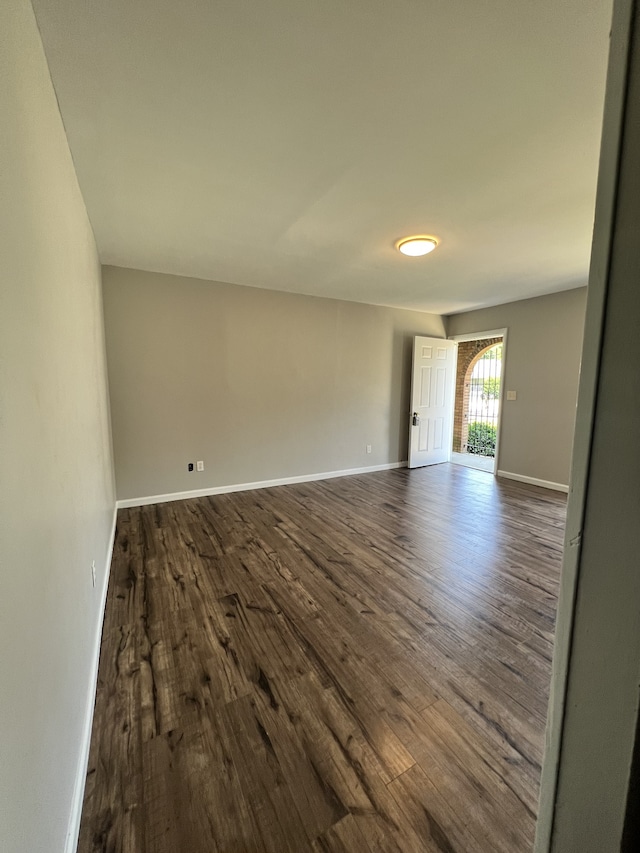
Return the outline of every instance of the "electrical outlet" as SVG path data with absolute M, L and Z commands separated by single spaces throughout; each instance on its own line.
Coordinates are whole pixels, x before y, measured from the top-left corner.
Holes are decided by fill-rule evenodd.
M 198 473 L 199 472 L 203 472 L 204 470 L 204 461 L 197 461 L 196 465 Z
M 372 450 L 372 445 L 368 444 L 366 446 L 366 452 L 367 454 L 371 454 Z
M 188 463 L 188 470 L 189 472 L 193 472 L 194 468 L 194 464 L 192 463 Z
M 96 581 L 96 570 L 95 561 L 96 560 L 92 561 L 91 569 L 92 581 L 92 585 L 95 589 Z

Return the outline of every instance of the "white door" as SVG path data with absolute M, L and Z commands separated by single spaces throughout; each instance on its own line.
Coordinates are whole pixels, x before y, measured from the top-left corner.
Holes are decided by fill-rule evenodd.
M 409 467 L 411 468 L 449 461 L 452 443 L 457 344 L 453 341 L 416 336 L 414 342 L 411 393 L 410 429 L 409 442 Z

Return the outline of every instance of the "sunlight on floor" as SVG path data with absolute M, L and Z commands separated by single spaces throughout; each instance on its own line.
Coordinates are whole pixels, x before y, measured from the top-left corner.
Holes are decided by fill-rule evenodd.
M 480 456 L 475 454 L 452 452 L 451 457 L 451 462 L 457 464 L 483 471 L 494 473 L 495 461 L 494 457 L 488 457 Z

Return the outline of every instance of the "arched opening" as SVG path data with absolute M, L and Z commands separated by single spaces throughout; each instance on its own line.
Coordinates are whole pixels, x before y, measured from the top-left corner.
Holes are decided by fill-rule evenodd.
M 473 360 L 467 370 L 465 378 L 465 394 L 463 404 L 463 452 L 486 457 L 495 457 L 499 408 L 502 356 L 502 342 L 485 348 Z
M 494 471 L 498 432 L 503 346 L 502 336 L 494 338 L 460 342 L 458 349 L 456 396 L 454 415 L 453 453 L 452 461 L 489 471 Z

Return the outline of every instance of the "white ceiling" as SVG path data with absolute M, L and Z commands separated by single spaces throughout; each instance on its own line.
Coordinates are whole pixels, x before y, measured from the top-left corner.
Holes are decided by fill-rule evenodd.
M 609 0 L 33 0 L 76 167 L 103 262 L 241 284 L 446 313 L 579 286 L 587 280 L 611 7 Z M 442 245 L 426 258 L 406 258 L 393 248 L 396 238 L 415 233 L 436 234 Z

